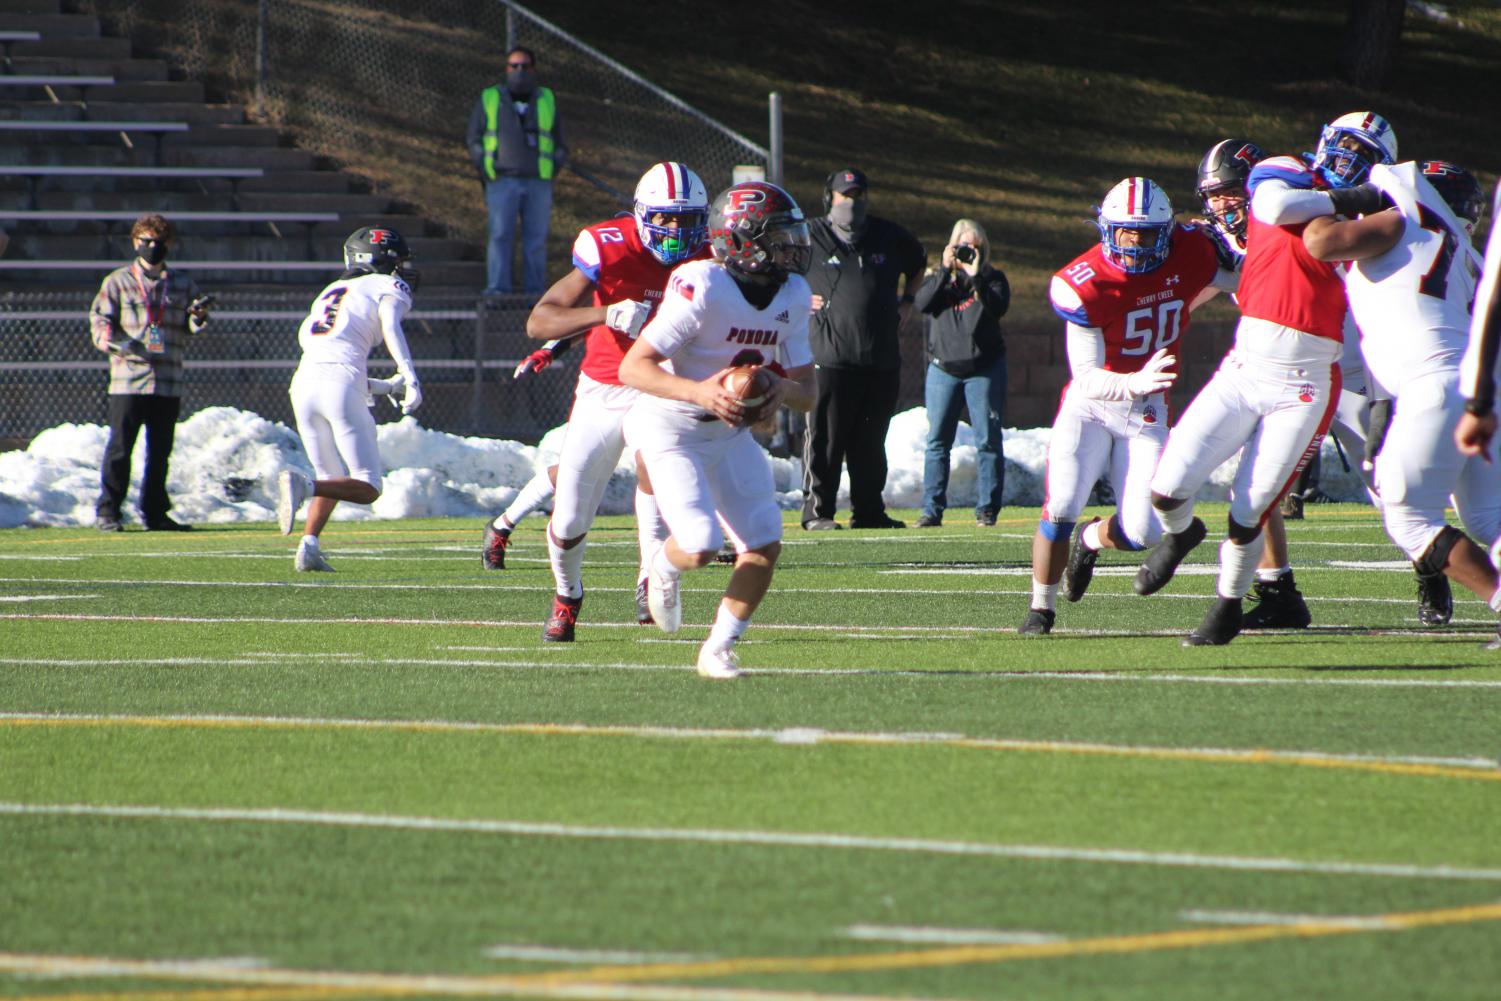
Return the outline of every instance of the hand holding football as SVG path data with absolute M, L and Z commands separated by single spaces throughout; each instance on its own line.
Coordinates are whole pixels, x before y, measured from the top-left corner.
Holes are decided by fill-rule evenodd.
M 769 401 L 778 379 L 775 373 L 762 366 L 746 365 L 728 369 L 719 381 L 726 393 L 735 398 L 745 410 L 744 417 L 736 426 L 745 426 L 756 423 L 766 415 L 760 411 Z

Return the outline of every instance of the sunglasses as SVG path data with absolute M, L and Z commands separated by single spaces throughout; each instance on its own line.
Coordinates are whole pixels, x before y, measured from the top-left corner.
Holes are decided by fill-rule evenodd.
M 513 69 L 528 69 L 532 68 L 533 64 L 529 62 L 509 62 L 506 68 Z

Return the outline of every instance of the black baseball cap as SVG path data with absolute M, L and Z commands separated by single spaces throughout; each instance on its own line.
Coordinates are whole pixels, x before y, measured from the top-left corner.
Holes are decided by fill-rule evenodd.
M 827 186 L 830 191 L 844 194 L 857 189 L 864 191 L 868 190 L 865 174 L 857 168 L 851 167 L 846 167 L 833 172 L 828 179 Z

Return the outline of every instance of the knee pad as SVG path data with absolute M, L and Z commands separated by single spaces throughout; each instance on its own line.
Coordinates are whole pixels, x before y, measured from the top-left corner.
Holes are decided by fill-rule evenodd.
M 1043 537 L 1050 542 L 1054 542 L 1061 538 L 1067 539 L 1071 537 L 1072 531 L 1076 525 L 1076 521 L 1050 521 L 1045 517 L 1039 521 L 1039 530 Z
M 1152 494 L 1152 504 L 1155 509 L 1162 511 L 1169 511 L 1174 510 L 1186 503 L 1187 498 L 1174 498 L 1154 491 Z
M 1422 576 L 1435 576 L 1441 574 L 1448 562 L 1448 558 L 1455 545 L 1465 538 L 1462 532 L 1450 525 L 1445 525 L 1434 538 L 1422 555 L 1414 561 L 1416 571 Z
M 1261 533 L 1260 524 L 1250 527 L 1241 525 L 1232 517 L 1227 517 L 1227 537 L 1237 545 L 1245 546 L 1254 541 Z

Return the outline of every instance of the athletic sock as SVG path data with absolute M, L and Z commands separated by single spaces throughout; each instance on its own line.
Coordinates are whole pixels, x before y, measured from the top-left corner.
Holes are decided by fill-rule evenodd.
M 303 535 L 300 545 L 305 548 L 319 550 L 319 538 L 315 535 Z
M 1289 564 L 1276 568 L 1257 568 L 1254 579 L 1263 583 L 1275 583 L 1292 574 L 1292 568 Z
M 749 619 L 741 619 L 733 615 L 725 604 L 721 603 L 714 623 L 705 645 L 707 649 L 718 651 L 729 649 L 743 634 L 750 623 Z
M 1046 584 L 1038 581 L 1034 578 L 1032 584 L 1032 595 L 1031 608 L 1052 611 L 1056 611 L 1056 600 L 1059 584 Z
M 1501 613 L 1501 588 L 1498 588 L 1496 592 L 1491 597 L 1488 603 L 1491 609 L 1497 613 Z
M 1086 548 L 1092 551 L 1099 551 L 1103 546 L 1103 535 L 1106 522 L 1102 520 L 1091 523 L 1082 533 L 1081 540 Z
M 553 485 L 545 470 L 536 475 L 524 486 L 501 516 L 512 527 L 529 514 L 548 500 L 554 493 Z M 497 529 L 502 529 L 502 524 L 498 519 L 494 524 Z
M 1258 533 L 1255 539 L 1245 545 L 1240 545 L 1227 538 L 1220 547 L 1220 568 L 1217 591 L 1220 598 L 1237 599 L 1245 596 L 1249 589 L 1264 548 L 1264 534 Z
M 641 564 L 643 572 L 651 555 L 660 544 L 664 543 L 669 533 L 663 520 L 654 494 L 648 494 L 638 488 L 635 493 L 634 504 Z
M 1157 509 L 1157 513 L 1165 531 L 1172 534 L 1180 534 L 1190 526 L 1193 516 L 1193 502 L 1189 500 L 1170 510 Z
M 659 575 L 672 579 L 677 579 L 682 575 L 682 571 L 672 564 L 666 553 L 665 543 L 657 551 L 650 568 Z
M 581 598 L 583 594 L 581 572 L 586 542 L 582 538 L 573 548 L 565 549 L 554 540 L 549 524 L 547 535 L 549 558 L 555 581 L 557 593 L 574 599 Z
M 492 527 L 498 532 L 503 535 L 508 535 L 514 530 L 514 524 L 508 520 L 507 515 L 503 513 L 492 520 Z

